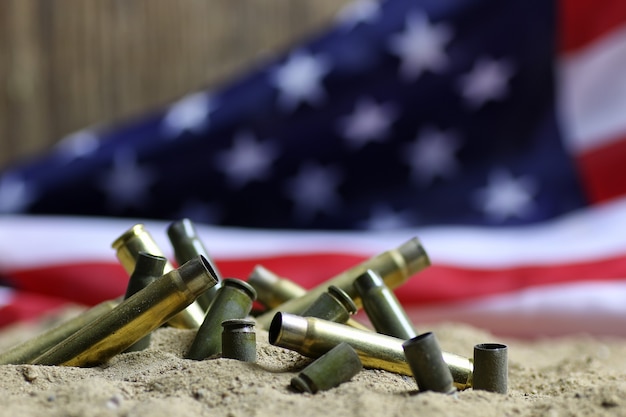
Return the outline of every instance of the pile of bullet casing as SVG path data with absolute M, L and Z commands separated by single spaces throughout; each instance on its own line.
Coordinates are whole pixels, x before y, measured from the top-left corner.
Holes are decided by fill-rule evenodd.
M 418 334 L 392 290 L 431 264 L 428 257 L 417 237 L 367 260 L 308 290 L 258 264 L 247 279 L 222 278 L 189 219 L 183 219 L 170 224 L 167 231 L 178 266 L 174 268 L 142 224 L 133 226 L 112 243 L 118 259 L 130 276 L 126 293 L 118 299 L 103 302 L 55 328 L 0 354 L 0 364 L 34 364 L 39 365 L 92 366 L 103 364 L 119 353 L 144 349 L 150 344 L 150 332 L 163 325 L 196 330 L 193 342 L 183 357 L 194 361 L 220 357 L 256 362 L 256 341 L 255 326 L 268 330 L 270 344 L 295 351 L 314 360 L 290 381 L 293 390 L 311 393 L 332 388 L 350 379 L 364 368 L 373 368 L 413 376 L 420 391 L 432 391 L 450 394 L 470 387 L 500 393 L 507 393 L 508 366 L 506 345 L 491 343 L 475 345 L 472 359 L 441 351 L 433 332 Z M 352 317 L 362 307 L 374 330 Z M 265 309 L 252 317 L 252 307 L 255 301 Z

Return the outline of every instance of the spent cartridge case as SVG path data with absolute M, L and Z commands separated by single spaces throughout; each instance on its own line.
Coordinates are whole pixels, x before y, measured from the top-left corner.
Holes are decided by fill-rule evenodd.
M 97 318 L 110 311 L 118 305 L 121 299 L 103 301 L 102 302 L 86 310 L 77 316 L 66 321 L 53 328 L 46 331 L 37 336 L 17 345 L 0 355 L 0 365 L 11 364 L 29 364 L 36 358 L 90 323 Z
M 361 299 L 354 288 L 353 283 L 356 278 L 368 269 L 375 271 L 380 275 L 388 286 L 393 289 L 403 283 L 414 274 L 430 265 L 430 261 L 418 238 L 413 238 L 396 248 L 386 251 L 359 264 L 322 283 L 301 296 L 290 300 L 264 313 L 256 318 L 258 324 L 264 328 L 268 328 L 276 312 L 282 312 L 300 314 L 332 284 L 346 292 L 353 300 L 357 306 L 361 306 Z
M 229 319 L 242 319 L 248 316 L 252 308 L 256 295 L 254 288 L 244 281 L 233 278 L 227 278 L 222 281 L 222 285 L 207 312 L 206 316 L 185 356 L 188 359 L 201 360 L 220 354 L 222 345 L 221 337 L 222 331 L 222 322 Z
M 506 394 L 508 389 L 508 361 L 507 346 L 503 344 L 493 343 L 486 343 L 482 344 L 478 344 L 474 346 L 474 376 L 473 389 L 478 390 L 483 390 L 498 393 Z
M 104 363 L 168 320 L 195 300 L 198 295 L 218 281 L 211 274 L 206 262 L 202 257 L 198 257 L 167 273 L 119 304 L 111 311 L 102 315 L 34 360 L 32 364 L 49 365 L 82 366 L 94 366 Z
M 411 369 L 414 378 L 420 391 L 432 391 L 448 394 L 452 394 L 457 391 L 453 384 L 453 378 L 449 368 L 443 358 L 441 349 L 433 332 L 427 332 L 413 338 L 404 342 L 402 346 L 404 350 L 406 359 Z
M 196 300 L 200 306 L 206 311 L 214 298 L 218 290 L 221 286 L 222 277 L 215 263 L 209 255 L 208 252 L 198 234 L 192 221 L 188 218 L 184 218 L 173 222 L 168 226 L 167 231 L 168 236 L 174 250 L 175 257 L 178 263 L 182 264 L 193 258 L 201 255 L 205 257 L 209 263 L 213 271 L 214 276 L 218 279 L 218 284 L 209 289 Z
M 321 294 L 302 314 L 302 316 L 309 317 L 315 317 L 340 323 L 346 323 L 352 314 L 356 314 L 357 306 L 346 292 L 331 284 L 327 292 Z
M 136 224 L 125 232 L 112 243 L 112 247 L 116 250 L 116 255 L 121 264 L 130 276 L 133 272 L 139 252 L 145 252 L 157 256 L 165 256 L 143 224 Z M 168 320 L 169 325 L 177 328 L 194 329 L 199 327 L 203 320 L 205 311 L 197 302 L 193 302 L 187 308 Z M 167 273 L 174 269 L 173 265 L 167 260 L 162 273 Z
M 291 386 L 298 391 L 315 394 L 313 393 L 330 389 L 350 380 L 355 375 L 362 370 L 362 363 L 354 349 L 348 343 L 342 342 L 318 358 L 310 364 L 291 380 Z
M 251 286 L 255 288 L 257 295 L 257 301 L 267 308 L 274 308 L 286 301 L 304 295 L 307 291 L 303 287 L 288 279 L 279 276 L 261 265 L 256 265 L 249 276 L 247 281 Z
M 306 294 L 307 290 L 291 280 L 281 277 L 261 265 L 256 265 L 249 277 L 247 282 L 254 287 L 257 293 L 257 300 L 262 304 L 268 308 L 274 308 L 286 301 Z M 348 317 L 346 324 L 364 330 L 370 330 L 369 328 L 351 317 Z
M 246 319 L 229 319 L 222 322 L 223 331 L 222 332 L 222 357 L 247 362 L 256 362 L 256 334 L 254 330 L 255 321 Z
M 354 280 L 354 286 L 362 301 L 363 308 L 376 331 L 383 334 L 407 340 L 415 337 L 417 333 L 412 323 L 401 304 L 393 292 L 384 282 L 380 275 L 369 269 Z
M 314 358 L 319 357 L 340 343 L 345 342 L 351 345 L 359 356 L 364 367 L 381 369 L 405 375 L 413 375 L 410 367 L 406 360 L 402 345 L 405 340 L 373 332 L 358 329 L 342 324 L 320 319 L 279 312 L 275 316 L 269 330 L 269 342 L 273 345 L 293 350 L 303 355 Z M 469 359 L 452 353 L 442 352 L 442 355 L 452 374 L 455 386 L 459 389 L 464 389 L 470 387 L 472 383 L 472 364 Z
M 163 275 L 163 269 L 167 261 L 165 257 L 153 255 L 145 252 L 139 252 L 135 267 L 129 279 L 124 299 L 128 298 L 142 289 Z M 149 332 L 148 334 L 126 349 L 126 352 L 135 351 L 139 351 L 145 349 L 150 345 L 151 335 Z

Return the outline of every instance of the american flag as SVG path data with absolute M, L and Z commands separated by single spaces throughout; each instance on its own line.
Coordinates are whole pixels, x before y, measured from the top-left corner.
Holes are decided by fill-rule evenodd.
M 419 236 L 431 258 L 432 266 L 398 289 L 398 296 L 417 323 L 439 320 L 466 321 L 498 332 L 531 335 L 584 331 L 625 335 L 626 302 L 626 240 L 618 227 L 626 220 L 624 168 L 626 157 L 626 5 L 623 1 L 564 0 L 557 2 L 538 0 L 377 1 L 359 0 L 346 7 L 328 29 L 217 88 L 194 92 L 165 108 L 119 125 L 90 127 L 66 137 L 48 153 L 3 169 L 0 179 L 0 270 L 5 284 L 1 324 L 33 316 L 68 301 L 90 304 L 123 293 L 126 278 L 114 259 L 109 243 L 137 220 L 151 222 L 158 236 L 169 220 L 187 217 L 199 224 L 211 250 L 227 275 L 245 277 L 258 262 L 309 287 L 360 260 Z M 108 273 L 107 283 L 92 277 L 98 266 Z M 37 298 L 32 302 L 16 302 L 18 296 Z M 68 272 L 83 265 L 82 273 Z

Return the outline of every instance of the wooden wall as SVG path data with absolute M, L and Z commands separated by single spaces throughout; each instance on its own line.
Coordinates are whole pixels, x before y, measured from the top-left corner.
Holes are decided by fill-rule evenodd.
M 346 1 L 317 0 L 1 0 L 0 5 L 0 169 L 9 163 L 43 151 L 65 135 L 93 124 L 113 123 L 166 104 L 189 92 L 230 79 L 266 56 L 279 52 L 291 44 L 326 26 Z

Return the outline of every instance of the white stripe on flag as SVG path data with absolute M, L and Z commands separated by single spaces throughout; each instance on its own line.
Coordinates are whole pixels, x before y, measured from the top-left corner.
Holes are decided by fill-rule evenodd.
M 499 228 L 459 227 L 432 227 L 383 233 L 371 232 L 262 231 L 256 230 L 214 227 L 197 225 L 198 233 L 212 256 L 218 259 L 242 259 L 267 256 L 295 254 L 338 253 L 371 256 L 398 246 L 413 237 L 419 237 L 434 264 L 443 264 L 463 267 L 494 268 L 588 261 L 626 254 L 626 235 L 618 225 L 626 224 L 626 198 L 622 198 L 573 213 L 556 220 L 532 226 Z M 88 261 L 117 262 L 111 243 L 125 231 L 140 221 L 132 219 L 113 219 L 77 217 L 3 216 L 0 220 L 0 271 Z M 172 259 L 172 250 L 166 232 L 169 221 L 144 221 L 146 227 L 165 254 Z
M 8 305 L 12 302 L 13 298 L 14 292 L 12 289 L 5 287 L 1 287 L 0 285 L 0 308 L 4 306 Z
M 487 329 L 501 335 L 521 337 L 555 336 L 583 332 L 591 334 L 626 336 L 626 327 L 623 322 L 626 315 L 626 282 L 612 281 L 596 281 L 592 282 L 564 283 L 529 288 L 511 293 L 497 295 L 464 302 L 458 302 L 423 308 L 416 306 L 405 306 L 407 313 L 418 329 L 423 328 L 425 324 L 450 321 L 460 322 Z
M 626 27 L 621 27 L 579 51 L 563 56 L 559 61 L 557 79 L 559 83 L 557 92 L 559 109 L 566 145 L 574 155 L 611 143 L 622 138 L 626 133 L 626 76 L 624 72 L 626 67 Z

